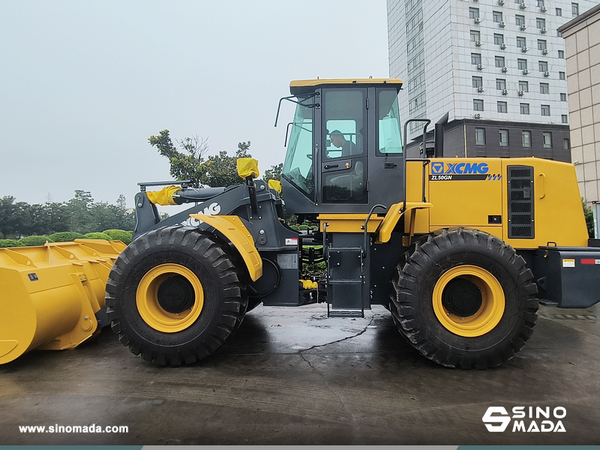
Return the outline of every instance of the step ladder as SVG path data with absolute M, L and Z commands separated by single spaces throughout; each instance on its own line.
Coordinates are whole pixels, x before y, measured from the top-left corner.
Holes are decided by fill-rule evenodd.
M 377 204 L 372 207 L 361 228 L 362 233 L 331 233 L 331 243 L 327 240 L 327 222 L 323 226 L 323 234 L 324 254 L 327 261 L 327 311 L 328 317 L 364 317 L 364 309 L 370 309 L 370 285 L 369 274 L 370 269 L 369 256 L 370 250 L 368 229 L 367 225 L 376 208 L 388 209 L 383 205 Z
M 344 247 L 342 248 L 328 247 L 328 297 L 327 305 L 328 317 L 364 317 L 365 303 L 365 275 L 364 252 L 362 247 Z

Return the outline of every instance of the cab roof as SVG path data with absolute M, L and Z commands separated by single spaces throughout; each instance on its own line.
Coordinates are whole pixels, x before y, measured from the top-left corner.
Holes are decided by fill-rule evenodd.
M 304 95 L 314 91 L 317 88 L 328 86 L 340 86 L 361 85 L 362 87 L 371 86 L 392 86 L 399 90 L 403 83 L 401 79 L 379 78 L 365 78 L 343 79 L 318 79 L 304 80 L 295 80 L 290 82 L 290 91 L 292 95 Z

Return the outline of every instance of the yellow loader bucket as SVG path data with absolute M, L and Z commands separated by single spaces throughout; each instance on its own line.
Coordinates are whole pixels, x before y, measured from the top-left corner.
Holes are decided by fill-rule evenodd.
M 79 239 L 74 242 L 48 243 L 44 246 L 0 249 L 0 365 L 14 360 L 26 352 L 35 348 L 54 350 L 71 349 L 93 336 L 99 326 L 95 314 L 104 306 L 105 286 L 113 263 L 126 246 L 121 241 L 111 241 Z

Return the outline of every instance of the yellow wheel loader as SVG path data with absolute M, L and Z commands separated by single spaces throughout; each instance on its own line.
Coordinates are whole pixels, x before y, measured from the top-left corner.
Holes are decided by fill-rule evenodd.
M 600 275 L 600 248 L 588 236 L 573 165 L 536 158 L 407 158 L 398 107 L 398 92 L 403 83 L 396 79 L 316 80 L 293 81 L 290 86 L 291 96 L 281 99 L 297 104 L 286 138 L 287 150 L 280 183 L 260 181 L 256 160 L 238 160 L 238 171 L 245 185 L 216 188 L 194 188 L 185 183 L 143 183 L 135 199 L 137 223 L 133 242 L 115 259 L 106 284 L 106 308 L 113 329 L 133 353 L 161 365 L 192 363 L 213 354 L 240 325 L 246 312 L 258 305 L 293 306 L 325 299 L 329 316 L 360 316 L 375 303 L 388 307 L 400 333 L 424 356 L 444 366 L 468 369 L 496 367 L 512 358 L 531 336 L 537 317 L 538 301 L 564 308 L 586 308 L 600 301 L 600 292 L 595 285 Z M 322 280 L 302 280 L 302 262 L 327 261 L 326 274 Z M 156 204 L 191 204 L 189 209 L 161 221 Z M 316 231 L 302 234 L 286 224 L 285 214 L 294 214 L 300 222 L 314 224 Z M 435 149 L 443 145 L 440 134 L 435 136 Z M 164 184 L 170 185 L 158 191 L 148 190 Z

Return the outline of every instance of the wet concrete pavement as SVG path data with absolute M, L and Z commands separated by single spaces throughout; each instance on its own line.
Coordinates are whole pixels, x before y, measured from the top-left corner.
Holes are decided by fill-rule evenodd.
M 326 306 L 322 304 L 293 308 L 260 307 L 249 313 L 238 331 L 217 354 L 199 364 L 178 368 L 159 368 L 133 356 L 109 329 L 73 352 L 31 352 L 16 361 L 0 367 L 0 444 L 134 444 L 138 445 L 185 444 L 396 444 L 463 444 L 600 444 L 600 330 L 598 305 L 586 310 L 562 310 L 542 306 L 534 334 L 523 350 L 509 363 L 494 370 L 472 371 L 445 369 L 423 358 L 401 338 L 385 308 L 375 307 L 364 319 L 326 318 Z M 509 411 L 516 406 L 564 407 L 567 416 L 561 419 L 565 432 L 512 432 L 512 424 L 504 433 L 489 433 L 481 419 L 489 406 L 503 406 Z M 19 426 L 87 426 L 128 426 L 128 433 L 20 433 Z

